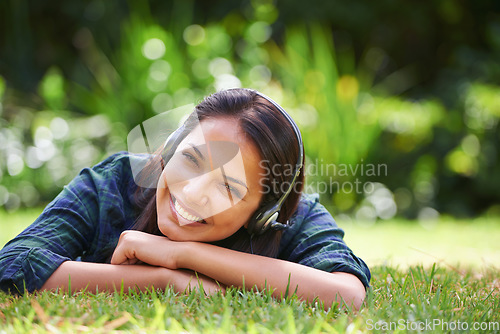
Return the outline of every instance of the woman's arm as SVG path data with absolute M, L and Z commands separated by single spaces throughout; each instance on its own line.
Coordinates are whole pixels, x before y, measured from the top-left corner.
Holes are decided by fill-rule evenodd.
M 199 287 L 199 282 L 203 283 L 203 288 L 206 293 L 214 293 L 219 290 L 224 290 L 224 288 L 218 285 L 215 281 L 200 274 L 196 275 L 192 271 L 186 270 L 173 270 L 160 267 L 156 267 L 145 265 L 125 265 L 119 266 L 110 264 L 94 263 L 75 261 L 65 261 L 58 268 L 49 278 L 41 288 L 43 290 L 51 290 L 58 289 L 68 290 L 70 284 L 72 291 L 86 290 L 91 292 L 100 291 L 111 291 L 120 290 L 122 286 L 128 291 L 128 288 L 145 290 L 150 287 L 164 289 L 168 286 L 172 286 L 176 292 L 183 292 L 190 289 L 194 289 Z
M 135 189 L 132 185 L 133 179 L 130 175 L 130 171 L 128 155 L 120 153 L 108 158 L 92 168 L 84 168 L 43 211 L 41 215 L 28 227 L 0 250 L 0 290 L 16 293 L 32 292 L 39 289 L 60 266 L 65 262 L 74 260 L 81 256 L 85 262 L 105 262 L 112 252 L 121 232 L 131 226 L 135 220 L 137 208 L 129 201 Z
M 319 270 L 292 262 L 239 252 L 207 244 L 195 242 L 174 242 L 164 237 L 152 235 L 136 231 L 124 231 L 121 236 L 111 262 L 115 264 L 132 263 L 139 260 L 152 265 L 173 269 L 182 268 L 193 270 L 212 278 L 226 285 L 264 288 L 266 285 L 274 289 L 274 295 L 278 297 L 284 296 L 287 290 L 292 294 L 295 290 L 300 298 L 311 302 L 316 298 L 324 302 L 326 308 L 334 302 L 344 303 L 348 306 L 360 307 L 365 297 L 365 288 L 361 282 L 356 276 L 346 273 L 331 273 Z
M 179 243 L 180 248 L 177 259 L 177 267 L 195 270 L 227 285 L 241 286 L 244 284 L 248 287 L 256 286 L 261 289 L 266 285 L 275 289 L 273 295 L 280 297 L 284 296 L 286 291 L 290 293 L 296 292 L 298 297 L 310 302 L 317 298 L 324 302 L 326 308 L 330 306 L 335 302 L 359 309 L 365 297 L 365 288 L 357 277 L 348 273 L 331 273 L 319 270 L 292 262 L 234 251 L 208 244 L 192 242 L 188 243 Z

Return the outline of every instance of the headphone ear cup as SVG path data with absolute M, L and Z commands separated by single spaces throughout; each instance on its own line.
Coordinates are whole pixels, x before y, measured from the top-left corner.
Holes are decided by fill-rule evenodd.
M 250 235 L 260 235 L 270 229 L 272 224 L 278 219 L 280 207 L 275 204 L 271 204 L 257 210 L 248 225 L 247 230 Z

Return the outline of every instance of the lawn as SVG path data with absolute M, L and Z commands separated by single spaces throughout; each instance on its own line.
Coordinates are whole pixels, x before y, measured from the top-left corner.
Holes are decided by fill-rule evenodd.
M 230 288 L 226 294 L 207 297 L 197 291 L 177 295 L 170 291 L 98 293 L 78 293 L 70 294 L 47 292 L 16 297 L 0 293 L 0 332 L 12 333 L 27 332 L 107 332 L 113 330 L 132 332 L 168 331 L 173 332 L 248 333 L 314 333 L 401 332 L 500 332 L 500 279 L 493 260 L 498 259 L 499 247 L 495 241 L 500 228 L 495 222 L 485 219 L 466 222 L 444 221 L 438 223 L 430 230 L 415 223 L 392 221 L 373 225 L 345 224 L 347 243 L 371 266 L 373 278 L 364 308 L 356 312 L 334 306 L 327 311 L 320 304 L 300 302 L 294 295 L 278 300 L 271 297 L 269 291 L 245 291 Z M 0 213 L 0 224 L 2 244 L 29 223 L 38 212 L 34 210 L 12 215 Z
M 365 260 L 370 267 L 378 265 L 388 265 L 397 266 L 403 269 L 410 265 L 421 264 L 428 268 L 434 263 L 454 269 L 469 269 L 480 270 L 484 268 L 493 268 L 500 269 L 500 219 L 486 218 L 479 218 L 471 220 L 460 220 L 444 219 L 433 222 L 420 223 L 400 220 L 381 221 L 372 225 L 337 222 L 345 231 L 345 240 L 358 256 Z

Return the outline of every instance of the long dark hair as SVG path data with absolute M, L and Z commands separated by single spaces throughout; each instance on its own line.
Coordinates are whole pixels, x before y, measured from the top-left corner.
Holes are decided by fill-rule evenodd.
M 291 125 L 284 115 L 269 101 L 252 90 L 248 89 L 231 89 L 218 92 L 207 97 L 195 107 L 195 110 L 185 123 L 176 145 L 192 131 L 195 123 L 191 121 L 195 118 L 201 122 L 205 119 L 215 119 L 219 117 L 231 117 L 237 120 L 240 127 L 260 152 L 262 161 L 261 165 L 266 171 L 265 180 L 261 183 L 265 189 L 259 207 L 275 202 L 283 195 L 291 181 L 299 155 L 298 140 Z M 262 234 L 254 236 L 251 241 L 247 229 L 243 227 L 234 234 L 226 239 L 215 242 L 213 244 L 235 250 L 272 257 L 277 257 L 281 235 L 281 231 L 269 230 Z M 157 223 L 156 198 L 156 189 L 143 188 L 139 187 L 136 193 L 136 201 L 142 210 L 133 228 L 139 230 L 154 234 L 161 235 Z M 290 219 L 298 204 L 304 181 L 304 169 L 303 167 L 292 190 L 283 204 L 278 218 L 278 222 L 285 222 Z M 162 164 L 153 159 L 146 168 L 145 177 L 161 174 Z M 158 154 L 155 159 L 163 159 L 162 155 Z M 171 148 L 171 153 L 176 150 L 176 146 Z

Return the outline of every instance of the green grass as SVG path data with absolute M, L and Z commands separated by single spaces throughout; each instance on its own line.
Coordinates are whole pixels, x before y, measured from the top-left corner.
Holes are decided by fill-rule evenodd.
M 305 303 L 292 296 L 285 299 L 273 299 L 268 291 L 255 292 L 229 289 L 226 294 L 207 297 L 197 291 L 178 295 L 169 290 L 165 291 L 100 293 L 94 294 L 83 292 L 71 294 L 48 292 L 16 296 L 0 293 L 0 332 L 12 333 L 29 332 L 107 332 L 114 330 L 129 332 L 156 332 L 161 331 L 197 333 L 201 332 L 218 333 L 320 333 L 395 332 L 418 332 L 419 325 L 426 332 L 469 332 L 460 330 L 467 326 L 470 332 L 500 332 L 500 281 L 493 257 L 498 258 L 498 246 L 495 240 L 500 228 L 496 222 L 484 218 L 467 222 L 444 220 L 431 228 L 404 221 L 389 221 L 368 226 L 357 224 L 342 224 L 346 232 L 346 239 L 351 248 L 371 266 L 372 274 L 371 287 L 362 310 L 355 312 L 334 307 L 327 311 L 317 303 Z M 0 211 L 1 243 L 5 242 L 34 220 L 41 210 L 29 210 L 10 215 Z M 481 262 L 478 266 L 466 256 L 470 253 L 470 258 L 490 258 L 490 262 Z M 491 327 L 487 330 L 474 330 L 475 323 Z
M 151 291 L 144 293 L 130 292 L 102 293 L 92 294 L 83 292 L 72 294 L 45 292 L 17 297 L 0 293 L 0 331 L 7 333 L 38 332 L 73 332 L 82 331 L 105 332 L 116 330 L 131 332 L 154 332 L 167 330 L 171 332 L 207 333 L 321 333 L 394 332 L 375 329 L 385 326 L 395 326 L 407 333 L 427 323 L 441 322 L 428 332 L 450 332 L 451 326 L 467 326 L 471 330 L 476 322 L 483 326 L 498 326 L 485 332 L 498 332 L 500 304 L 498 273 L 493 271 L 486 271 L 480 274 L 468 272 L 460 273 L 437 266 L 425 271 L 421 266 L 415 266 L 403 271 L 391 267 L 379 266 L 373 269 L 372 288 L 369 293 L 364 307 L 358 312 L 333 308 L 325 312 L 320 305 L 301 302 L 294 296 L 279 300 L 273 299 L 268 292 L 250 292 L 237 289 L 229 289 L 226 294 L 207 297 L 195 290 L 187 294 L 175 294 L 171 291 L 161 292 Z
M 471 220 L 459 220 L 443 219 L 433 222 L 419 223 L 400 220 L 377 222 L 371 226 L 358 223 L 346 223 L 338 221 L 339 225 L 345 230 L 345 241 L 369 266 L 388 265 L 406 268 L 411 265 L 423 264 L 427 269 L 436 262 L 449 268 L 481 270 L 483 268 L 488 268 L 500 270 L 500 245 L 499 241 L 500 231 L 500 224 L 498 219 L 488 218 L 478 218 Z

